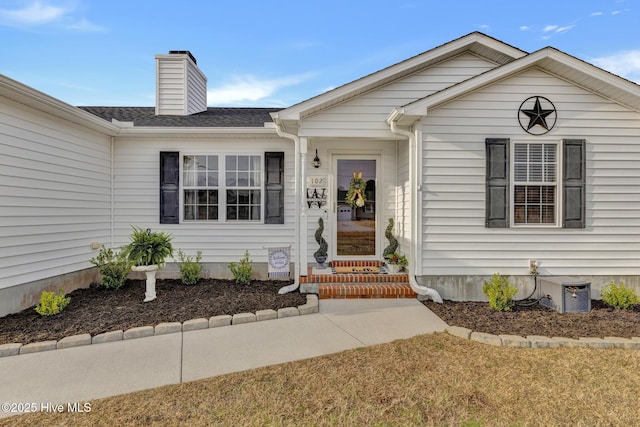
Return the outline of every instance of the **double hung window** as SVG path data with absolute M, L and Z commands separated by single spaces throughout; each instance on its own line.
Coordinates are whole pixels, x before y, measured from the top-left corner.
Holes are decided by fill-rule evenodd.
M 524 224 L 531 225 L 553 225 L 557 224 L 558 164 L 558 147 L 556 143 L 515 143 L 513 147 L 513 165 L 514 169 L 513 190 L 513 220 L 515 226 Z
M 253 221 L 261 219 L 261 160 L 260 156 L 248 155 L 226 155 L 225 160 L 226 209 L 226 220 L 246 220 Z
M 221 221 L 223 211 L 225 221 L 259 221 L 261 217 L 262 205 L 261 156 L 255 155 L 183 155 L 183 220 L 188 221 Z
M 183 181 L 184 197 L 183 201 L 184 211 L 183 217 L 185 221 L 198 220 L 211 220 L 215 221 L 219 219 L 219 163 L 218 156 L 214 155 L 207 156 L 203 155 L 185 155 L 183 158 Z

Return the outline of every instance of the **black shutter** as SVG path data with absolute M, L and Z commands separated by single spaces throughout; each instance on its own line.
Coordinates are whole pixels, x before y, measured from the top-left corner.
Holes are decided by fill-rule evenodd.
M 284 152 L 265 152 L 265 224 L 284 224 Z
M 160 214 L 160 224 L 179 224 L 179 166 L 179 152 L 160 152 L 160 204 L 159 208 Z
M 563 141 L 563 221 L 562 228 L 585 228 L 586 180 L 585 176 L 586 170 L 586 156 L 585 149 L 586 145 L 584 139 L 567 139 Z
M 485 225 L 489 228 L 509 228 L 509 139 L 487 138 L 486 141 L 486 210 Z

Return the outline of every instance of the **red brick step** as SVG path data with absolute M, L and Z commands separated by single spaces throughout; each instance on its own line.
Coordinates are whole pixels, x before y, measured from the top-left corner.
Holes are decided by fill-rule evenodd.
M 300 277 L 300 283 L 317 285 L 317 291 L 320 299 L 344 298 L 414 298 L 418 295 L 412 290 L 406 273 L 389 274 L 385 273 L 362 273 L 356 274 L 352 273 L 340 274 L 313 274 L 310 266 L 307 276 Z M 331 261 L 331 267 L 365 267 L 372 266 L 379 267 L 385 264 L 380 261 Z

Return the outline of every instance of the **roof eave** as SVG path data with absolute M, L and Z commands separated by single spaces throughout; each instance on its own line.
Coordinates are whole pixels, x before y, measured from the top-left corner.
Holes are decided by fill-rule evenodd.
M 268 137 L 278 137 L 275 126 L 255 127 L 158 127 L 137 127 L 124 127 L 120 129 L 119 136 L 125 136 L 148 137 L 160 137 L 193 136 L 197 137 L 204 136 L 227 136 L 240 138 L 244 136 L 257 137 L 261 136 Z
M 85 111 L 41 92 L 12 79 L 4 75 L 0 74 L 0 95 L 19 103 L 62 119 L 91 129 L 112 136 L 118 135 L 119 127 L 105 120 Z

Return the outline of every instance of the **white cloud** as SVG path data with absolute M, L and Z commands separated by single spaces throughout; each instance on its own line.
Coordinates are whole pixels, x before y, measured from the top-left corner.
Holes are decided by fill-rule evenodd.
M 576 25 L 569 25 L 567 26 L 559 27 L 554 31 L 557 33 L 563 33 L 568 31 L 572 29 Z
M 543 32 L 550 32 L 555 31 L 558 27 L 558 25 L 548 25 L 543 28 Z
M 103 31 L 101 27 L 88 21 L 84 18 L 78 18 L 73 15 L 74 9 L 70 6 L 53 6 L 46 1 L 34 0 L 20 9 L 0 9 L 0 25 L 30 28 L 40 26 L 51 25 L 70 30 L 86 32 Z
M 594 12 L 589 15 L 591 16 L 601 16 L 604 14 L 601 12 Z
M 9 24 L 18 25 L 39 25 L 57 21 L 63 18 L 69 11 L 61 7 L 57 7 L 44 4 L 40 1 L 37 0 L 21 9 L 9 10 L 11 9 L 0 9 L 0 20 Z
M 255 103 L 261 101 L 265 101 L 274 96 L 280 90 L 290 86 L 294 86 L 302 83 L 310 79 L 313 75 L 309 73 L 273 79 L 263 79 L 257 78 L 251 75 L 235 76 L 232 82 L 207 91 L 207 97 L 209 105 L 241 105 L 247 103 Z
M 531 28 L 529 26 L 523 25 L 518 28 L 522 31 L 529 31 Z
M 78 21 L 67 25 L 66 24 L 66 28 L 83 32 L 97 32 L 104 31 L 104 28 L 92 23 L 87 21 L 84 17 Z
M 630 51 L 624 51 L 608 56 L 590 59 L 590 62 L 597 66 L 607 70 L 613 73 L 637 82 L 640 82 L 640 50 L 632 50 Z

